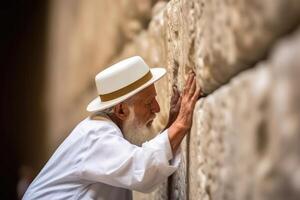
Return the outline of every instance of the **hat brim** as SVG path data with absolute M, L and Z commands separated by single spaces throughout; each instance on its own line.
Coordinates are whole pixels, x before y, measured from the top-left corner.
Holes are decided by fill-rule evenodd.
M 89 112 L 97 112 L 108 108 L 118 104 L 131 97 L 142 90 L 146 88 L 160 79 L 166 74 L 166 70 L 163 68 L 151 68 L 150 70 L 152 74 L 152 78 L 148 81 L 138 88 L 124 95 L 113 100 L 102 102 L 99 96 L 89 103 L 86 109 Z

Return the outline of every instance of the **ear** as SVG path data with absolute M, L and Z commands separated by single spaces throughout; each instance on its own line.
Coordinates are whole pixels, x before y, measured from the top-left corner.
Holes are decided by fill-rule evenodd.
M 129 115 L 129 108 L 127 103 L 120 103 L 116 105 L 113 110 L 115 115 L 120 119 L 122 120 L 126 120 Z

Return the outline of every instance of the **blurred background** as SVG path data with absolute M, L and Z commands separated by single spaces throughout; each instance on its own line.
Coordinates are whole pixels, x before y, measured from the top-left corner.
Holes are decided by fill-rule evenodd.
M 47 37 L 49 7 L 46 1 L 16 1 L 5 1 L 1 6 L 1 64 L 1 82 L 3 94 L 1 96 L 1 129 L 0 151 L 2 159 L 0 175 L 0 199 L 17 199 L 17 184 L 23 178 L 30 180 L 45 161 L 45 151 L 46 110 L 44 101 L 46 78 Z

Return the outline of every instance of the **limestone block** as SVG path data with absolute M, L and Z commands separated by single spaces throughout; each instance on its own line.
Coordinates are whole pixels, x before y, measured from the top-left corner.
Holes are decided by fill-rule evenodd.
M 222 87 L 209 96 L 198 103 L 194 115 L 194 122 L 190 136 L 189 181 L 189 195 L 190 199 L 236 200 L 241 199 L 269 200 L 278 199 L 299 199 L 300 195 L 299 156 L 300 126 L 300 94 L 298 89 L 300 70 L 299 64 L 300 42 L 300 30 L 293 37 L 278 45 L 269 60 L 260 64 L 253 69 L 242 73 L 236 77 L 228 84 Z
M 263 136 L 262 139 L 265 140 L 265 145 L 261 147 L 262 155 L 262 162 L 258 163 L 257 176 L 256 199 L 270 199 L 275 200 L 286 199 L 295 200 L 300 198 L 300 138 L 300 92 L 299 88 L 300 62 L 300 28 L 292 37 L 284 40 L 276 47 L 270 64 L 274 69 L 272 72 L 273 79 L 270 97 L 270 108 L 268 112 L 268 134 Z
M 225 1 L 211 0 L 213 1 L 197 0 L 174 0 L 169 2 L 164 12 L 165 30 L 165 38 L 167 46 L 167 51 L 168 71 L 174 74 L 172 81 L 179 81 L 178 85 L 182 85 L 186 72 L 193 68 L 197 74 L 197 78 L 206 93 L 209 93 L 225 83 L 240 71 L 250 67 L 265 55 L 275 40 L 281 35 L 288 32 L 292 29 L 299 23 L 300 15 L 300 2 L 296 0 L 279 0 L 265 1 L 255 0 L 251 1 L 243 0 L 238 1 L 234 0 Z
M 166 179 L 166 181 L 158 186 L 153 192 L 149 193 L 142 193 L 134 191 L 133 194 L 133 199 L 136 200 L 160 200 L 169 199 L 168 196 L 168 182 Z
M 188 137 L 186 137 L 181 144 L 180 151 L 181 149 L 181 162 L 179 166 L 177 171 L 169 178 L 169 194 L 168 199 L 181 200 L 187 200 L 188 198 L 188 176 L 187 172 L 189 157 L 188 145 L 187 140 L 188 142 Z
M 200 101 L 197 106 L 194 116 L 194 124 L 191 132 L 189 149 L 190 153 L 189 177 L 190 199 L 222 199 L 226 200 L 243 199 L 249 199 L 253 192 L 248 188 L 253 188 L 253 181 L 250 176 L 254 173 L 254 166 L 258 160 L 259 154 L 256 150 L 258 143 L 261 126 L 265 126 L 264 121 L 265 116 L 264 103 L 266 99 L 266 95 L 270 89 L 271 85 L 270 69 L 264 65 L 256 69 L 246 72 L 233 79 L 231 83 L 219 89 L 210 96 Z

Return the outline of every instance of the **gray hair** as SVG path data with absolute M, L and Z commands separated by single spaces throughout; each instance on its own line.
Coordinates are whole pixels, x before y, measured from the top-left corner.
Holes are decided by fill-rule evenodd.
M 114 109 L 114 106 L 110 107 L 98 112 L 98 114 L 108 114 L 106 115 L 111 114 L 112 114 Z M 132 104 L 134 99 L 134 96 L 131 97 L 127 99 L 120 103 L 123 103 Z
M 99 112 L 106 114 L 110 114 L 113 113 L 114 106 L 107 108 Z

